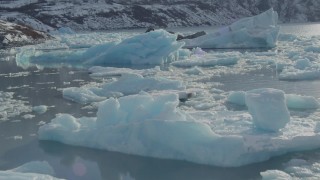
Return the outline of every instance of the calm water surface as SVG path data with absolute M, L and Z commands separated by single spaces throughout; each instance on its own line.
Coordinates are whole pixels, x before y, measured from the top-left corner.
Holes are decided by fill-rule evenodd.
M 66 68 L 52 69 L 46 68 L 42 70 L 32 69 L 24 70 L 16 66 L 13 58 L 10 60 L 3 60 L 11 57 L 8 55 L 2 55 L 0 59 L 0 70 L 1 74 L 24 72 L 26 71 L 31 73 L 27 76 L 10 77 L 4 76 L 0 76 L 0 91 L 9 92 L 15 92 L 14 99 L 21 99 L 27 102 L 29 106 L 45 105 L 50 106 L 47 112 L 41 115 L 37 115 L 32 119 L 23 119 L 23 115 L 11 118 L 8 121 L 0 122 L 0 169 L 4 170 L 13 168 L 30 161 L 41 160 L 48 161 L 50 165 L 54 168 L 57 177 L 69 179 L 111 179 L 128 180 L 135 179 L 139 180 L 174 179 L 194 180 L 203 179 L 261 179 L 259 172 L 271 169 L 284 169 L 283 164 L 292 158 L 302 157 L 306 159 L 320 159 L 320 150 L 298 153 L 293 153 L 271 159 L 271 160 L 264 162 L 236 168 L 223 168 L 196 164 L 182 161 L 158 159 L 129 155 L 113 152 L 96 150 L 87 148 L 82 148 L 65 145 L 56 142 L 38 141 L 36 134 L 40 125 L 39 122 L 49 122 L 58 113 L 68 113 L 77 117 L 94 115 L 96 113 L 89 110 L 83 110 L 79 104 L 63 99 L 62 94 L 59 88 L 71 87 L 75 87 L 79 86 L 87 81 L 93 81 L 89 76 L 87 71 L 83 70 Z M 276 74 L 272 69 L 265 69 L 263 70 L 244 75 L 229 75 L 214 79 L 224 84 L 222 89 L 227 91 L 234 90 L 246 90 L 264 87 L 270 87 L 284 90 L 288 93 L 294 93 L 314 96 L 320 99 L 320 93 L 318 90 L 320 86 L 320 81 L 299 81 L 295 82 L 277 81 Z M 292 24 L 290 25 L 283 25 L 281 32 L 305 35 L 320 35 L 320 24 Z M 16 88 L 8 90 L 8 87 L 18 87 L 25 84 L 29 86 Z M 203 29 L 190 28 L 184 31 L 195 31 Z M 13 138 L 20 135 L 21 138 Z

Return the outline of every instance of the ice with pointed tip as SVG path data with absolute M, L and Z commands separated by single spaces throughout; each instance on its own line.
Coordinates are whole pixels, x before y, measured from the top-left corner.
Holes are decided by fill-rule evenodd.
M 190 47 L 213 48 L 268 48 L 276 46 L 279 30 L 279 26 L 277 25 L 278 19 L 278 14 L 272 9 L 270 9 L 258 15 L 241 19 L 234 23 L 219 30 L 194 39 L 188 40 L 190 39 L 184 40 L 186 43 L 185 47 Z

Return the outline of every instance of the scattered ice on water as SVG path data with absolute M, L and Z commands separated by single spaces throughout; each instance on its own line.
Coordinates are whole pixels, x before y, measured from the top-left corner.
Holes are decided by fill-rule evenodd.
M 10 92 L 4 92 L 0 91 L 0 120 L 8 120 L 8 118 L 14 117 L 19 115 L 23 113 L 27 113 L 32 111 L 30 106 L 26 105 L 29 103 L 27 102 L 22 100 L 18 100 L 14 98 L 14 93 Z

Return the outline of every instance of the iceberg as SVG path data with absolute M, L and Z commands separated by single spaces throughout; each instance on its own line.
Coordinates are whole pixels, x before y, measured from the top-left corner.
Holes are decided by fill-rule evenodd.
M 278 14 L 272 8 L 267 11 L 255 16 L 251 17 L 244 18 L 230 25 L 220 29 L 216 31 L 197 38 L 183 41 L 186 43 L 184 47 L 191 48 L 195 47 L 206 48 L 271 48 L 276 46 L 278 36 L 280 27 L 277 24 L 278 18 Z
M 144 92 L 139 94 L 126 96 L 119 98 L 110 98 L 100 103 L 96 117 L 84 117 L 76 118 L 69 114 L 58 114 L 51 122 L 40 127 L 38 133 L 39 140 L 49 140 L 56 141 L 71 145 L 80 146 L 151 157 L 160 158 L 184 160 L 202 164 L 207 164 L 226 167 L 233 167 L 266 160 L 273 156 L 281 155 L 288 152 L 319 148 L 320 147 L 319 134 L 317 130 L 317 120 L 307 118 L 303 121 L 298 117 L 292 117 L 285 127 L 276 132 L 265 131 L 257 129 L 254 124 L 250 115 L 245 112 L 234 112 L 227 111 L 212 113 L 188 113 L 179 108 L 179 100 L 177 94 L 160 93 L 156 95 L 149 94 Z M 309 124 L 305 127 L 303 124 Z M 282 93 L 274 93 L 277 95 Z
M 176 42 L 176 35 L 168 33 L 164 29 L 155 31 L 138 35 L 126 39 L 120 42 L 109 42 L 91 47 L 85 50 L 71 51 L 69 50 L 49 52 L 35 50 L 34 48 L 28 48 L 22 49 L 16 56 L 16 60 L 18 65 L 26 68 L 35 64 L 46 65 L 63 63 L 68 65 L 83 66 L 94 66 L 98 65 L 102 66 L 113 65 L 159 65 L 175 61 L 179 59 L 179 53 L 181 48 L 184 44 L 184 42 Z

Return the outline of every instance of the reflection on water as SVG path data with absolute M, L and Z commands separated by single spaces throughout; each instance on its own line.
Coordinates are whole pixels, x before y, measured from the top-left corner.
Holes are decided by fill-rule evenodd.
M 177 179 L 192 180 L 201 179 L 205 180 L 214 179 L 259 179 L 259 172 L 272 168 L 281 168 L 281 164 L 289 159 L 289 157 L 276 158 L 264 163 L 258 163 L 251 165 L 238 168 L 225 168 L 201 165 L 180 161 L 150 158 L 123 154 L 114 152 L 96 150 L 87 148 L 74 147 L 54 142 L 42 141 L 39 142 L 35 140 L 28 144 L 13 149 L 4 154 L 3 160 L 10 161 L 6 167 L 13 167 L 17 164 L 37 159 L 40 160 L 46 160 L 52 165 L 56 172 L 56 177 L 63 177 L 69 179 L 77 179 L 81 180 L 88 179 L 123 179 L 128 180 L 132 179 L 141 180 L 150 180 Z M 13 162 L 11 162 L 13 159 L 17 159 Z

